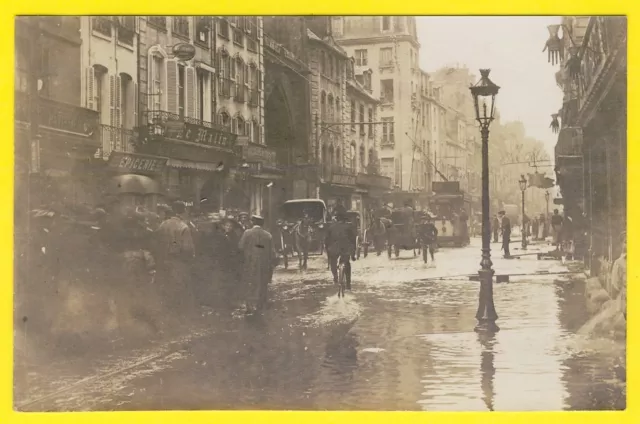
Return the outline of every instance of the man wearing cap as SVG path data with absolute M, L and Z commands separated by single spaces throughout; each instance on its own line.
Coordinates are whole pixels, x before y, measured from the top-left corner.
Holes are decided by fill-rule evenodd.
M 504 251 L 504 258 L 511 258 L 509 247 L 510 247 L 511 224 L 510 220 L 506 215 L 505 211 L 500 211 L 499 216 L 501 220 L 502 242 L 502 247 Z
M 246 294 L 246 314 L 260 313 L 266 306 L 268 285 L 271 281 L 276 261 L 276 255 L 271 234 L 262 228 L 265 219 L 260 216 L 254 215 L 251 219 L 253 227 L 244 232 L 239 242 L 239 247 L 244 256 L 243 269 L 243 281 Z
M 351 273 L 350 258 L 355 261 L 356 241 L 356 234 L 352 225 L 348 221 L 348 217 L 346 212 L 338 212 L 335 216 L 336 222 L 331 224 L 326 231 L 325 240 L 325 245 L 329 259 L 330 268 L 334 279 L 334 283 L 338 285 L 338 275 L 337 271 L 339 262 L 345 264 L 346 289 L 351 291 Z

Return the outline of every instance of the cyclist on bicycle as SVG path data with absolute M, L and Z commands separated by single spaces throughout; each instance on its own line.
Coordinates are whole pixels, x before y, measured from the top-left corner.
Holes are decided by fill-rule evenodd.
M 329 259 L 330 266 L 333 276 L 335 285 L 339 284 L 338 279 L 338 263 L 344 264 L 345 277 L 346 283 L 346 290 L 351 290 L 351 270 L 350 259 L 355 261 L 356 241 L 356 233 L 352 225 L 348 221 L 348 217 L 346 213 L 342 211 L 338 211 L 335 216 L 336 221 L 329 226 L 326 232 L 325 245 Z

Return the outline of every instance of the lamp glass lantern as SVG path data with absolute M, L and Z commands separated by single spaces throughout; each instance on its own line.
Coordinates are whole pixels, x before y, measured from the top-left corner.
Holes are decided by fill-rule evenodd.
M 478 83 L 470 88 L 471 93 L 474 101 L 474 106 L 476 115 L 476 119 L 483 127 L 488 125 L 495 119 L 495 99 L 500 87 L 493 83 L 489 78 L 490 69 L 480 69 L 481 77 Z
M 519 181 L 520 190 L 524 192 L 526 190 L 527 186 L 527 181 L 524 176 L 525 175 L 521 175 L 521 179 Z

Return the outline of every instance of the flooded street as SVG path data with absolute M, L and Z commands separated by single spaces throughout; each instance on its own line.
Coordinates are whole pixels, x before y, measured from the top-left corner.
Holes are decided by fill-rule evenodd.
M 16 387 L 16 403 L 21 410 L 180 410 L 221 409 L 495 411 L 508 410 L 563 410 L 624 409 L 626 388 L 618 370 L 624 365 L 625 345 L 575 334 L 588 318 L 583 295 L 584 284 L 565 275 L 518 276 L 493 288 L 500 332 L 493 337 L 483 337 L 474 332 L 479 284 L 462 277 L 447 279 L 439 278 L 474 273 L 479 263 L 479 240 L 473 240 L 472 246 L 461 249 L 443 249 L 436 254 L 436 267 L 427 267 L 409 251 L 402 251 L 399 259 L 372 256 L 355 262 L 353 270 L 353 293 L 344 300 L 338 300 L 323 259 L 314 257 L 307 272 L 278 269 L 270 293 L 272 304 L 263 319 L 247 320 L 222 309 L 207 315 L 202 331 L 186 340 L 155 350 L 137 352 L 129 358 L 112 358 L 93 370 L 67 368 L 63 383 L 50 376 L 45 389 L 41 371 L 32 371 L 31 387 Z M 536 260 L 533 254 L 518 260 L 493 259 L 496 275 L 540 272 L 559 273 L 568 270 L 558 261 Z

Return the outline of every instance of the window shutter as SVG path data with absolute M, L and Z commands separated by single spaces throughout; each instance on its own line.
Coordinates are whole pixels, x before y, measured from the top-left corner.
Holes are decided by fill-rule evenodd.
M 197 95 L 195 87 L 195 69 L 192 67 L 185 67 L 185 94 L 186 98 L 185 100 L 186 116 L 193 118 L 197 117 L 196 112 L 196 103 Z
M 200 94 L 201 96 L 200 89 L 200 84 L 199 76 L 198 72 L 194 72 L 194 103 L 195 107 L 194 108 L 195 118 L 200 119 L 201 114 Z M 203 81 L 202 92 L 203 102 L 202 106 L 203 110 L 206 110 L 206 106 L 207 98 L 206 94 L 207 90 L 206 82 L 203 76 Z M 207 121 L 206 116 L 203 112 L 203 121 Z
M 167 110 L 169 113 L 178 114 L 178 91 L 178 65 L 176 60 L 166 60 L 166 91 Z
M 127 100 L 121 98 L 122 91 L 121 88 L 121 77 L 118 75 L 114 76 L 115 88 L 114 115 L 115 117 L 113 126 L 117 128 L 115 131 L 115 142 L 114 149 L 117 151 L 121 151 L 121 133 L 118 129 L 122 128 L 122 102 Z
M 88 109 L 97 110 L 98 108 L 95 100 L 97 90 L 95 78 L 95 72 L 93 67 L 89 67 L 86 71 L 86 106 Z
M 132 94 L 133 100 L 131 106 L 132 114 L 133 118 L 131 122 L 133 128 L 138 127 L 139 123 L 138 118 L 139 103 L 138 102 L 138 84 L 134 82 L 132 84 Z
M 108 76 L 109 80 L 109 125 L 113 128 L 108 132 L 109 136 L 105 138 L 103 145 L 103 156 L 108 157 L 113 148 L 115 141 L 115 134 L 113 130 L 116 125 L 116 76 L 111 75 Z

